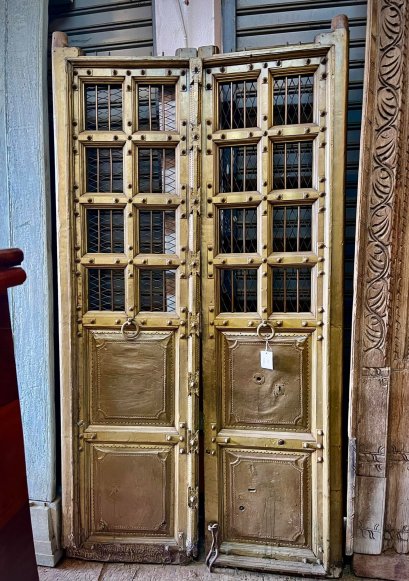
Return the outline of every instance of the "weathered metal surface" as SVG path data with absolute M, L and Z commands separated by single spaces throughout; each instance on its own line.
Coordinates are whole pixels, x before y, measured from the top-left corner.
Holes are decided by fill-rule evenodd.
M 268 344 L 274 355 L 274 370 L 260 369 L 260 353 L 265 347 L 265 343 L 250 333 L 222 333 L 223 338 L 221 343 L 222 359 L 222 383 L 224 422 L 225 427 L 251 427 L 255 429 L 264 429 L 279 425 L 284 429 L 303 431 L 309 428 L 310 416 L 310 364 L 308 350 L 308 335 L 279 334 Z
M 335 568 L 339 558 L 339 379 L 341 356 L 335 345 L 341 338 L 341 248 L 332 239 L 342 237 L 343 218 L 335 210 L 343 202 L 343 163 L 334 159 L 333 143 L 343 158 L 347 32 L 343 18 L 334 21 L 334 32 L 321 36 L 314 45 L 216 56 L 213 46 L 199 50 L 199 59 L 100 59 L 80 56 L 76 49 L 56 49 L 53 57 L 58 161 L 65 508 L 64 542 L 70 554 L 97 559 L 173 562 L 196 555 L 200 336 L 207 338 L 203 344 L 206 456 L 207 519 L 220 524 L 220 563 L 244 557 L 242 566 L 259 567 L 262 552 L 270 557 L 261 568 L 322 574 Z M 275 77 L 306 73 L 315 79 L 315 101 L 305 109 L 300 95 L 298 108 L 309 120 L 276 129 L 271 101 Z M 313 246 L 296 252 L 279 252 L 271 244 L 273 207 L 313 208 Z M 257 208 L 257 252 L 220 253 L 218 230 L 219 208 Z M 253 102 L 251 123 L 232 128 L 219 127 L 220 109 L 213 95 L 225 79 L 250 79 L 250 85 L 234 83 L 235 90 L 247 90 Z M 141 252 L 141 213 L 168 209 L 175 211 L 176 229 L 174 252 L 152 225 L 150 253 Z M 94 236 L 107 223 L 100 212 L 90 234 L 87 218 L 90 208 L 122 209 L 124 226 Z M 284 166 L 287 189 L 277 190 L 276 154 L 281 143 L 297 143 L 298 167 L 291 161 L 290 146 Z M 176 89 L 176 127 L 167 129 L 160 120 L 160 114 L 169 121 L 169 103 L 145 86 L 165 85 Z M 294 290 L 284 291 L 284 313 L 276 306 L 272 279 L 295 271 Z M 276 352 L 274 370 L 259 370 L 260 347 L 265 345 L 265 333 L 258 332 L 271 324 L 271 347 Z M 246 161 L 227 182 L 218 178 L 218 161 L 224 156 L 224 172 L 233 174 L 224 152 Z M 221 275 L 227 280 L 235 268 L 245 282 L 244 294 L 226 287 L 222 304 Z M 264 522 L 244 521 L 235 504 L 245 495 L 248 512 L 266 511 Z M 118 95 L 113 85 L 122 85 L 122 126 L 108 132 L 102 125 L 115 123 Z M 284 478 L 287 504 L 293 508 L 276 510 L 276 483 Z M 125 232 L 124 251 L 113 251 L 114 234 Z M 88 97 L 108 99 L 108 121 L 103 110 Z M 101 132 L 88 127 L 90 114 Z M 297 184 L 291 183 L 291 172 L 297 172 Z M 173 218 L 159 228 L 172 228 Z M 163 100 L 152 109 L 151 99 Z M 139 124 L 148 118 L 149 130 Z M 86 240 L 92 234 L 92 253 Z M 255 478 L 255 494 L 248 478 Z
M 59 230 L 63 416 L 63 539 L 69 554 L 103 560 L 155 562 L 181 562 L 197 553 L 197 502 L 187 498 L 187 490 L 197 488 L 197 399 L 190 386 L 198 371 L 198 343 L 199 324 L 196 284 L 199 260 L 196 254 L 196 233 L 190 236 L 187 214 L 195 184 L 189 170 L 190 115 L 197 119 L 197 112 L 190 112 L 189 93 L 198 82 L 192 81 L 187 59 L 107 59 L 79 56 L 79 49 L 55 48 L 54 64 L 56 137 L 59 164 L 57 173 Z M 151 228 L 142 227 L 148 218 Z
M 301 45 L 207 57 L 204 62 L 202 156 L 202 258 L 203 365 L 205 430 L 205 458 L 206 522 L 217 523 L 220 546 L 213 565 L 258 568 L 268 571 L 299 572 L 316 575 L 339 575 L 342 556 L 340 474 L 341 417 L 340 412 L 342 356 L 342 234 L 343 230 L 344 170 L 348 33 L 344 16 L 333 20 L 334 33 L 319 35 L 316 45 Z M 309 250 L 300 250 L 299 231 L 295 249 L 277 249 L 273 237 L 273 212 L 276 207 L 312 207 L 312 244 Z M 240 228 L 224 217 L 229 208 L 257 208 L 257 241 L 251 253 L 240 240 L 252 241 L 252 221 Z M 290 87 L 295 74 L 313 77 L 314 102 L 310 109 L 303 109 L 309 96 L 301 96 L 297 111 L 291 110 Z M 292 166 L 290 157 L 280 164 L 276 154 L 296 143 L 311 144 L 311 161 Z M 290 272 L 311 274 L 310 282 L 301 287 L 301 275 L 295 276 L 293 286 L 287 286 L 282 299 L 278 300 L 277 280 Z M 259 325 L 265 318 L 276 334 L 267 344 L 258 335 Z M 273 351 L 273 369 L 262 367 L 259 353 L 264 349 Z M 221 249 L 221 224 L 232 231 L 226 250 Z M 283 79 L 286 88 L 280 105 L 275 79 Z M 221 97 L 227 91 L 250 91 L 234 99 Z M 275 119 L 288 119 L 296 114 L 296 120 L 286 125 Z M 291 155 L 300 156 L 305 147 L 300 146 Z M 252 99 L 256 85 L 257 105 Z M 309 88 L 310 80 L 299 84 Z M 282 167 L 282 179 L 276 167 Z M 235 220 L 245 220 L 240 213 Z

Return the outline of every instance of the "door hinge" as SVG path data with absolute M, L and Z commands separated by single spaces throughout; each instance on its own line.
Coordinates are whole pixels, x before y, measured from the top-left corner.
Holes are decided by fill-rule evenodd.
M 195 188 L 192 188 L 190 193 L 189 200 L 189 213 L 192 215 L 195 209 L 198 213 L 200 210 L 200 203 L 201 191 L 199 186 Z
M 190 454 L 198 454 L 199 448 L 199 431 L 197 430 L 194 432 L 188 429 L 187 434 L 187 452 Z
M 198 397 L 199 395 L 199 371 L 197 371 L 193 373 L 188 372 L 188 393 L 189 397 L 194 395 Z
M 94 432 L 85 432 L 82 434 L 82 438 L 85 440 L 92 440 L 96 438 L 97 436 L 98 435 Z
M 193 487 L 189 486 L 188 489 L 188 507 L 193 510 L 197 510 L 199 501 L 199 492 L 198 487 Z
M 195 335 L 200 336 L 201 329 L 200 326 L 200 314 L 198 313 L 192 314 L 194 313 L 189 312 L 188 315 L 188 335 L 191 336 L 195 334 Z
M 183 551 L 185 548 L 185 535 L 183 531 L 179 531 L 178 534 L 178 540 L 179 550 Z
M 200 251 L 196 252 L 197 253 L 191 252 L 190 255 L 188 265 L 189 275 L 200 275 Z

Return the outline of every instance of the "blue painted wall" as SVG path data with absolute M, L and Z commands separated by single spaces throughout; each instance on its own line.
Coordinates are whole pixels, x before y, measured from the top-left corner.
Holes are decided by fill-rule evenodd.
M 26 256 L 23 265 L 27 273 L 27 283 L 11 291 L 11 312 L 14 334 L 18 379 L 22 410 L 29 490 L 29 495 L 32 500 L 52 501 L 55 497 L 55 453 L 54 362 L 51 248 L 48 127 L 47 106 L 47 42 L 48 0 L 1 0 L 0 6 L 0 248 L 20 247 Z

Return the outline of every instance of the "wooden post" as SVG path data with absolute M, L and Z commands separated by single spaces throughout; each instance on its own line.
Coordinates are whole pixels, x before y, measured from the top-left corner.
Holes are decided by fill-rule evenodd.
M 409 115 L 407 70 L 408 66 L 409 12 L 407 3 L 400 0 L 369 0 L 368 11 L 366 62 L 360 166 L 352 356 L 349 431 L 349 478 L 347 552 L 354 555 L 353 564 L 357 575 L 399 580 L 409 579 L 409 509 L 407 500 L 409 492 L 409 407 L 408 310 L 409 256 L 407 211 L 409 202 L 407 132 Z

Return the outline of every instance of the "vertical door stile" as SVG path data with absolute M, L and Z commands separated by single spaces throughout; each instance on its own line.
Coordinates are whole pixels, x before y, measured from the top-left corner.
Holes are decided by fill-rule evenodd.
M 59 290 L 58 313 L 60 321 L 64 321 L 64 333 L 60 332 L 59 340 L 60 350 L 60 371 L 63 385 L 76 385 L 77 376 L 75 348 L 77 332 L 75 314 L 72 305 L 76 305 L 75 272 L 71 259 L 75 243 L 74 220 L 74 191 L 72 142 L 70 138 L 72 119 L 72 82 L 67 70 L 70 66 L 67 59 L 79 57 L 80 49 L 55 46 L 53 37 L 53 100 L 55 145 L 60 155 L 56 156 L 55 171 L 58 190 L 59 194 L 56 199 L 57 227 L 59 234 L 57 241 L 58 259 L 58 282 Z M 76 389 L 62 389 L 62 396 L 64 412 L 61 419 L 62 439 L 61 467 L 64 477 L 65 493 L 62 497 L 62 512 L 64 516 L 62 524 L 62 545 L 78 541 L 78 515 L 77 504 L 72 502 L 72 498 L 78 498 L 76 487 L 78 471 L 78 459 L 79 453 L 75 445 L 78 435 L 78 405 Z
M 201 329 L 200 274 L 201 270 L 200 257 L 200 189 L 199 178 L 200 174 L 201 132 L 199 121 L 200 110 L 202 63 L 200 58 L 191 58 L 189 70 L 189 122 L 188 141 L 189 163 L 188 204 L 189 231 L 188 236 L 188 282 L 188 406 L 189 413 L 188 428 L 189 447 L 188 494 L 187 549 L 189 555 L 196 557 L 198 541 L 199 480 L 199 406 L 200 384 L 200 337 Z
M 213 198 L 215 194 L 216 178 L 213 168 L 217 153 L 213 141 L 213 133 L 216 129 L 216 122 L 213 107 L 214 92 L 213 79 L 210 70 L 203 63 L 202 100 L 202 127 L 201 188 L 202 192 L 201 203 L 201 239 L 202 273 L 201 281 L 202 307 L 202 366 L 201 371 L 203 391 L 204 456 L 204 486 L 206 521 L 208 528 L 214 523 L 218 523 L 219 515 L 219 502 L 218 491 L 219 487 L 216 451 L 216 436 L 218 427 L 216 408 L 217 386 L 215 360 L 216 350 L 214 322 L 216 310 L 216 298 L 213 291 L 214 281 L 213 258 L 217 253 L 213 227 Z M 208 545 L 209 531 L 205 530 Z

